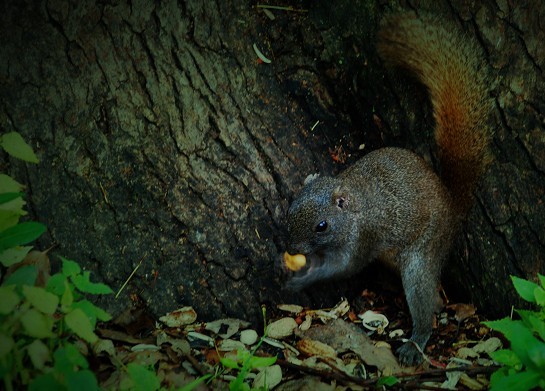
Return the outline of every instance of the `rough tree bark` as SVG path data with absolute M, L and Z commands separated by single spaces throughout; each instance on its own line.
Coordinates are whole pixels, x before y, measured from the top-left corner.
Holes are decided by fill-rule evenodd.
M 4 3 L 0 20 L 0 131 L 17 130 L 27 138 L 42 160 L 38 167 L 30 167 L 3 157 L 3 168 L 28 185 L 30 215 L 47 225 L 49 230 L 39 243 L 45 248 L 56 242 L 52 258 L 60 254 L 77 260 L 116 290 L 139 263 L 140 267 L 119 299 L 108 298 L 102 304 L 115 313 L 126 307 L 129 300 L 141 300 L 157 315 L 183 305 L 194 305 L 201 319 L 233 316 L 259 320 L 259 305 L 291 301 L 317 305 L 332 304 L 347 290 L 336 282 L 297 296 L 282 292 L 276 264 L 283 249 L 283 219 L 287 206 L 306 175 L 314 172 L 335 173 L 371 149 L 386 145 L 400 145 L 433 157 L 432 122 L 425 92 L 408 78 L 385 71 L 374 50 L 373 39 L 381 14 L 407 8 L 435 13 L 457 24 L 483 46 L 493 75 L 497 117 L 494 153 L 496 159 L 478 191 L 478 200 L 444 277 L 451 294 L 470 300 L 491 316 L 505 314 L 516 299 L 508 281 L 509 273 L 531 278 L 544 271 L 545 235 L 545 177 L 544 88 L 543 9 L 507 2 L 420 2 L 386 6 L 382 1 L 303 2 L 292 5 L 297 11 L 273 11 L 276 18 L 271 21 L 256 5 L 241 1 L 96 2 L 51 0 Z M 334 162 L 329 151 L 341 145 L 348 154 L 345 164 Z M 273 63 L 260 63 L 252 47 L 254 43 Z M 365 274 L 352 281 L 353 289 L 364 289 Z

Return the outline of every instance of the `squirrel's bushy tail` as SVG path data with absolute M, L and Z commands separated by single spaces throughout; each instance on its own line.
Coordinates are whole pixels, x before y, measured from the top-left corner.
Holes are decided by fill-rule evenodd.
M 442 179 L 451 192 L 455 205 L 460 212 L 465 212 L 471 204 L 473 191 L 480 176 L 490 161 L 487 147 L 492 136 L 489 120 L 492 107 L 488 92 L 488 80 L 482 52 L 474 41 L 443 21 L 428 17 L 419 18 L 413 14 L 405 14 L 385 18 L 378 35 L 378 52 L 387 63 L 407 69 L 416 75 L 429 91 L 434 116 L 436 123 L 435 138 L 439 148 Z

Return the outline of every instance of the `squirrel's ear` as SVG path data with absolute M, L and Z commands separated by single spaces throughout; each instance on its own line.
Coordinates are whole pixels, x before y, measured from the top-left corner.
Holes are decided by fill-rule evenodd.
M 334 191 L 332 195 L 332 200 L 335 206 L 336 205 L 338 208 L 342 209 L 347 207 L 349 202 L 350 197 L 349 196 L 348 190 L 344 189 L 340 187 L 337 187 Z

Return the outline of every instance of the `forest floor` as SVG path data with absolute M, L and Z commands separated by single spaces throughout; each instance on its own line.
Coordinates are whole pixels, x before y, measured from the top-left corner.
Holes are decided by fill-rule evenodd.
M 345 298 L 332 309 L 312 309 L 287 304 L 268 311 L 262 307 L 266 330 L 255 330 L 248 321 L 230 318 L 200 323 L 192 307 L 185 307 L 168 314 L 156 321 L 143 310 L 137 309 L 129 310 L 96 330 L 104 343 L 95 345 L 92 362 L 101 387 L 118 389 L 130 384 L 130 373 L 121 368 L 133 362 L 148 368 L 155 368 L 153 382 L 167 389 L 265 389 L 286 390 L 312 389 L 325 390 L 353 390 L 389 387 L 396 389 L 468 389 L 475 390 L 488 388 L 490 374 L 498 368 L 490 358 L 489 353 L 500 349 L 504 343 L 482 323 L 472 304 L 448 304 L 436 318 L 433 334 L 422 354 L 423 362 L 415 367 L 402 367 L 398 362 L 394 351 L 410 333 L 410 319 L 402 307 L 403 297 L 384 297 L 374 292 L 364 291 L 358 300 L 357 307 L 367 307 L 363 312 L 354 310 Z

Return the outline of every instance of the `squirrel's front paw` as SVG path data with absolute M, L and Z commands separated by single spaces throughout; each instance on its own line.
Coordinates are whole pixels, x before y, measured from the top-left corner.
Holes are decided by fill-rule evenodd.
M 400 363 L 405 366 L 411 366 L 416 365 L 422 362 L 423 356 L 416 346 L 415 342 L 409 341 L 405 343 L 396 351 L 399 357 Z

